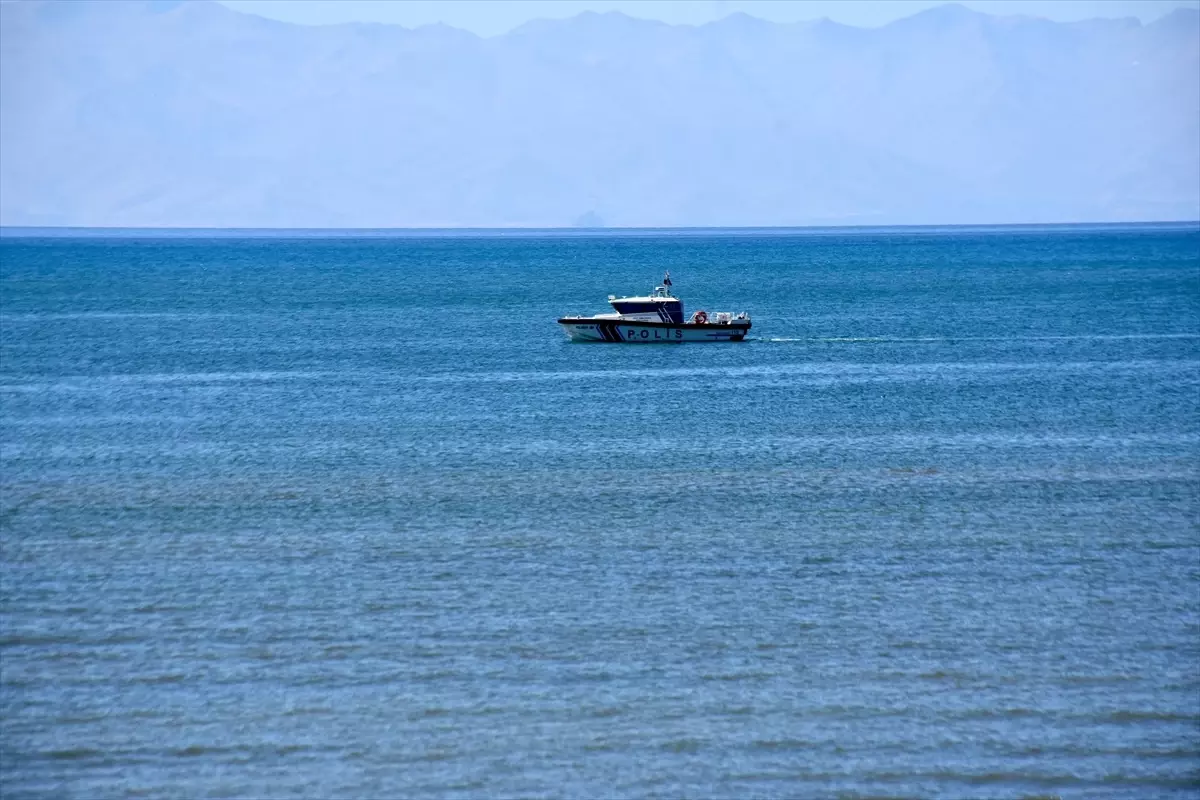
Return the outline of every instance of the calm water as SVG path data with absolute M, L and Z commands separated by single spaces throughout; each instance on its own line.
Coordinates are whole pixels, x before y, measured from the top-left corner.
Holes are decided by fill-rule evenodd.
M 1200 230 L 1178 226 L 1151 228 L 581 237 L 32 239 L 0 240 L 1 513 L 0 792 L 4 798 L 195 797 L 1195 797 L 1200 794 Z M 605 295 L 648 291 L 667 268 L 689 309 L 751 311 L 756 339 L 739 345 L 635 346 L 569 344 L 553 320 L 566 312 L 603 312 Z

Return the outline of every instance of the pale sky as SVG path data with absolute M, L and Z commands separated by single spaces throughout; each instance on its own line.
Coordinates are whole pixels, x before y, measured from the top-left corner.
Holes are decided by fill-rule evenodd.
M 598 12 L 619 11 L 633 17 L 661 20 L 673 24 L 703 24 L 737 12 L 777 22 L 794 22 L 826 18 L 848 25 L 872 28 L 944 3 L 931 0 L 219 0 L 231 8 L 276 19 L 303 24 L 322 24 L 352 22 L 381 22 L 413 27 L 439 22 L 486 36 L 501 34 L 531 19 L 567 18 L 589 10 Z M 1148 23 L 1179 7 L 1200 9 L 1200 0 L 962 0 L 961 5 L 989 14 L 1038 16 L 1058 21 L 1070 21 L 1098 17 L 1136 17 Z

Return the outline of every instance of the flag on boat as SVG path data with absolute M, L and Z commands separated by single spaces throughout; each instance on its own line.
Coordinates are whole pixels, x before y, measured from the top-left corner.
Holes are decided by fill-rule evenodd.
M 669 271 L 667 271 L 664 277 L 663 281 L 663 285 L 669 287 L 673 285 L 671 280 Z

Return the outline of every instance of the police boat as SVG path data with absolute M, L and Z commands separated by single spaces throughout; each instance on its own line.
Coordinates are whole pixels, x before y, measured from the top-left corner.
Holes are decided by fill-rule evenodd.
M 737 313 L 696 311 L 685 321 L 683 302 L 672 295 L 670 272 L 649 296 L 621 297 L 609 295 L 608 300 L 616 313 L 595 315 L 590 317 L 568 316 L 557 319 L 569 339 L 578 342 L 675 343 L 698 342 L 741 342 L 751 327 L 750 315 L 745 312 Z

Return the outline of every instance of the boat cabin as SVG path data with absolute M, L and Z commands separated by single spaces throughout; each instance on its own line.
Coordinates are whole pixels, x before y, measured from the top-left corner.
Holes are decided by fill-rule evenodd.
M 650 296 L 632 297 L 618 297 L 611 295 L 607 299 L 618 314 L 627 319 L 636 320 L 669 322 L 682 324 L 684 320 L 684 313 L 682 301 L 672 296 L 666 285 L 659 285 Z

